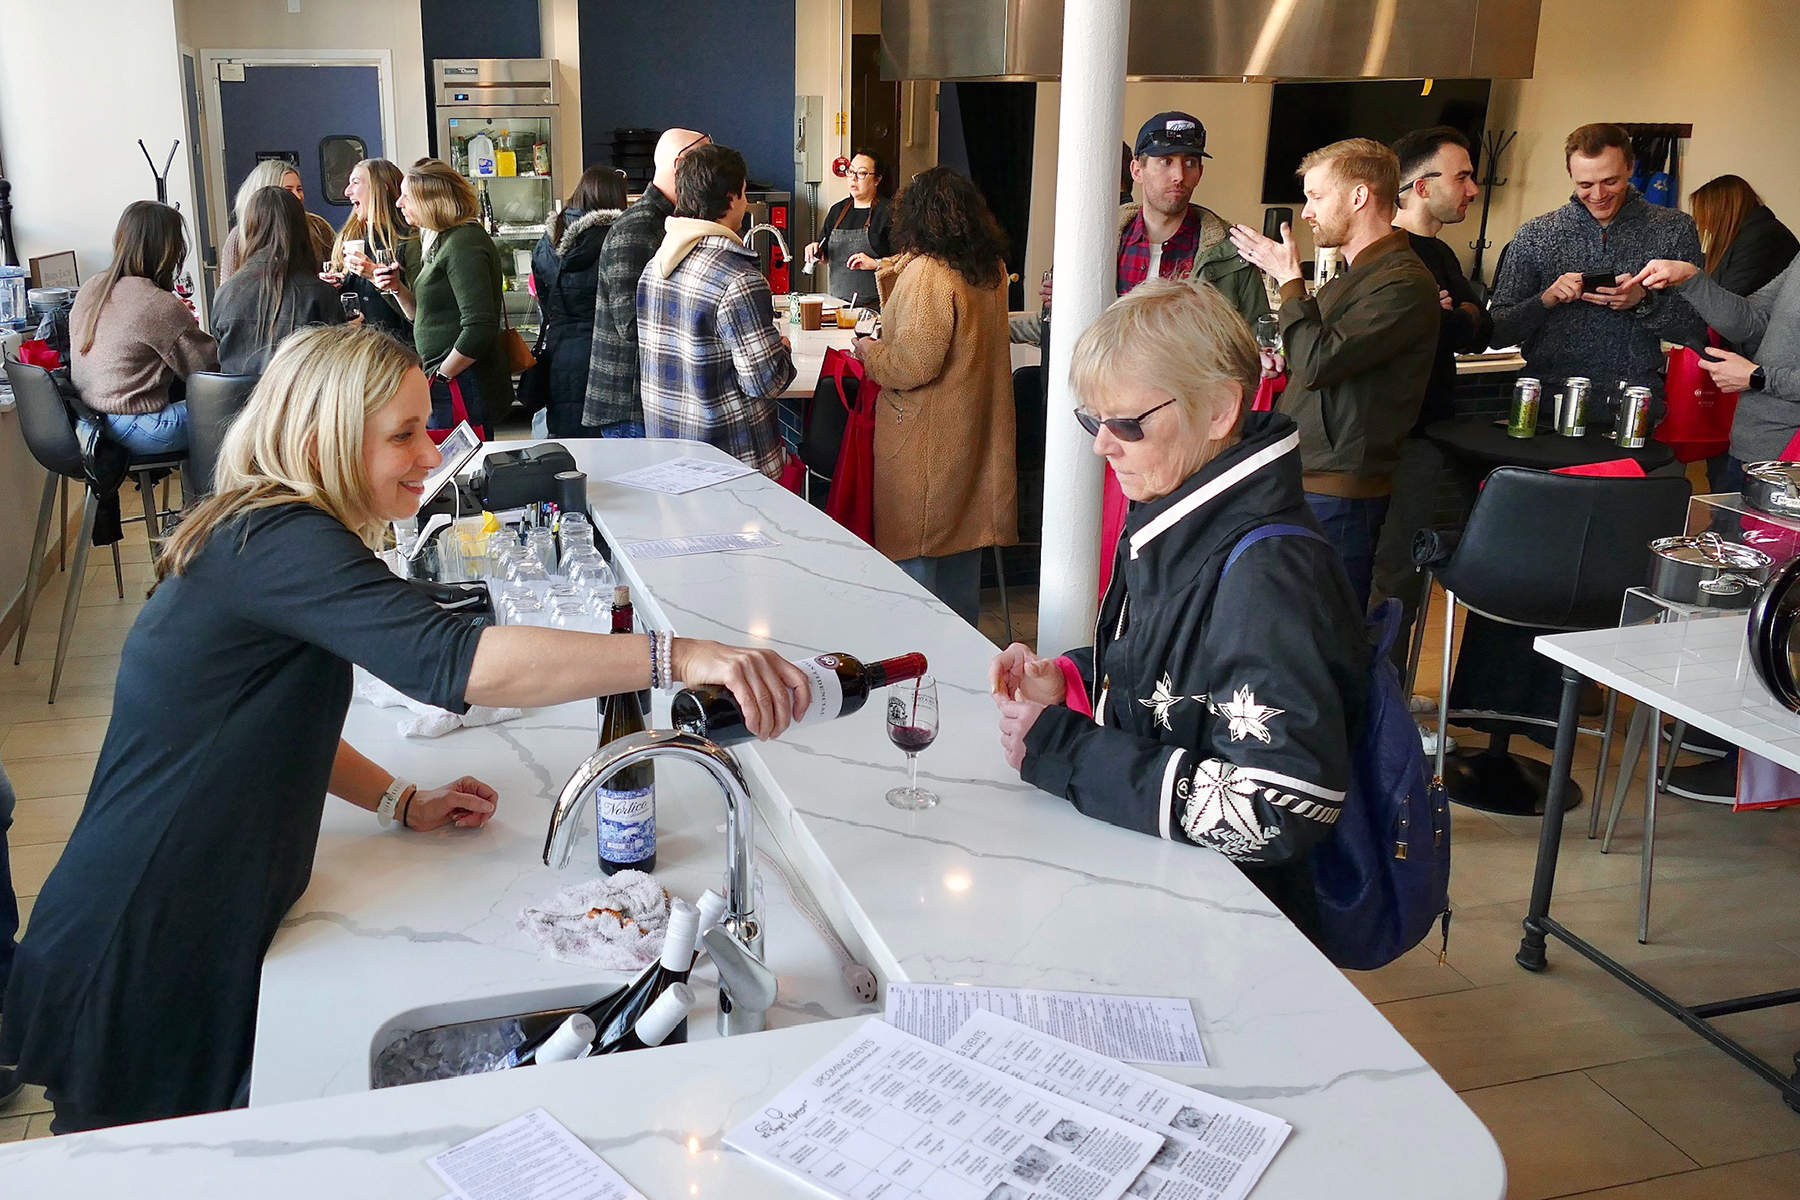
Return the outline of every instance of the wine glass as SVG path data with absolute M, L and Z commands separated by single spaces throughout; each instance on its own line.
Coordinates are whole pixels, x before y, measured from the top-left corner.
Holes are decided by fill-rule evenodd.
M 1278 317 L 1274 314 L 1265 314 L 1258 317 L 1255 323 L 1255 338 L 1259 349 L 1278 353 L 1283 349 Z
M 938 732 L 939 716 L 935 679 L 928 674 L 889 687 L 886 708 L 886 725 L 890 740 L 907 754 L 909 779 L 907 787 L 890 789 L 886 794 L 887 803 L 901 809 L 917 810 L 935 807 L 939 801 L 937 794 L 917 787 L 916 754 L 933 743 Z

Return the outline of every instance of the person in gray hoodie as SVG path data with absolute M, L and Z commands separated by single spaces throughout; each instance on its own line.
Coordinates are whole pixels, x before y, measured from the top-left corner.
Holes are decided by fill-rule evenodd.
M 1693 219 L 1685 213 L 1648 204 L 1629 183 L 1634 155 L 1629 134 L 1618 125 L 1592 124 L 1575 129 L 1565 142 L 1565 161 L 1575 191 L 1567 205 L 1526 222 L 1506 250 L 1490 307 L 1494 325 L 1492 346 L 1520 345 L 1527 362 L 1524 374 L 1541 379 L 1551 389 L 1571 375 L 1591 378 L 1597 393 L 1618 381 L 1650 387 L 1656 397 L 1662 394 L 1663 340 L 1695 345 L 1705 334 L 1705 324 L 1683 298 L 1648 291 L 1630 280 L 1650 259 L 1673 259 L 1698 264 L 1704 259 Z M 1586 290 L 1583 275 L 1611 276 L 1617 283 Z
M 1657 292 L 1677 292 L 1713 329 L 1748 353 L 1741 354 L 1715 347 L 1702 351 L 1702 364 L 1722 391 L 1741 393 L 1733 422 L 1723 490 L 1742 490 L 1744 463 L 1781 458 L 1800 427 L 1800 274 L 1798 258 L 1762 288 L 1745 298 L 1732 293 L 1689 261 L 1658 259 L 1649 262 L 1626 282 Z

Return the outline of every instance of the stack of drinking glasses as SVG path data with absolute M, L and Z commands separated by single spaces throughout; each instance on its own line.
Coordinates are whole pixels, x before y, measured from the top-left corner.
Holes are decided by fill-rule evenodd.
M 609 631 L 614 574 L 596 546 L 594 528 L 584 515 L 571 513 L 561 515 L 556 531 L 544 526 L 528 528 L 520 538 L 496 537 L 492 558 L 493 575 L 490 587 L 501 622 L 600 632 Z

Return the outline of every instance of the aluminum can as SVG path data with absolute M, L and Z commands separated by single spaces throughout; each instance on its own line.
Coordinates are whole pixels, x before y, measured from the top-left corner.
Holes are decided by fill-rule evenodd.
M 1586 433 L 1587 419 L 1592 388 L 1591 380 L 1584 377 L 1568 377 L 1564 383 L 1564 390 L 1559 395 L 1556 417 L 1556 429 L 1558 434 L 1567 437 L 1583 437 Z
M 1520 376 L 1515 382 L 1507 432 L 1509 437 L 1525 439 L 1536 435 L 1541 396 L 1541 381 L 1535 378 Z
M 1615 431 L 1615 440 L 1621 449 L 1638 449 L 1646 446 L 1651 408 L 1651 390 L 1646 386 L 1632 386 L 1624 390 Z

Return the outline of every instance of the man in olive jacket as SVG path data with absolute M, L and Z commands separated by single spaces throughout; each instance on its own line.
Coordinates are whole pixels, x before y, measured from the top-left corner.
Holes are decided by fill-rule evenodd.
M 1299 167 L 1307 202 L 1302 214 L 1312 227 L 1316 246 L 1340 248 L 1347 266 L 1309 297 L 1289 229 L 1277 243 L 1246 226 L 1234 226 L 1230 236 L 1242 255 L 1268 272 L 1279 285 L 1282 302 L 1278 316 L 1291 381 L 1278 406 L 1293 417 L 1300 433 L 1306 500 L 1343 560 L 1360 604 L 1368 604 L 1377 539 L 1389 504 L 1402 441 L 1416 421 L 1432 369 L 1439 328 L 1438 288 L 1433 276 L 1409 244 L 1407 231 L 1392 228 L 1400 177 L 1397 157 L 1387 147 L 1368 139 L 1349 139 L 1310 153 Z
M 1239 255 L 1229 238 L 1230 225 L 1209 209 L 1190 202 L 1204 171 L 1206 131 L 1198 119 L 1184 112 L 1165 112 L 1153 117 L 1140 129 L 1130 167 L 1133 180 L 1143 189 L 1144 204 L 1124 203 L 1118 209 L 1119 245 L 1116 291 L 1122 297 L 1148 278 L 1200 279 L 1216 287 L 1253 328 L 1257 319 L 1270 311 L 1262 273 Z M 1012 341 L 1041 345 L 1041 317 L 1032 314 L 1011 320 Z M 1046 279 L 1041 295 L 1048 301 L 1050 284 Z
M 581 421 L 590 434 L 606 437 L 645 437 L 645 420 L 640 388 L 637 294 L 639 280 L 664 241 L 666 220 L 674 213 L 677 164 L 687 150 L 710 141 L 707 135 L 685 128 L 665 130 L 654 152 L 655 176 L 641 197 L 613 223 L 596 263 L 596 301 L 587 386 Z

